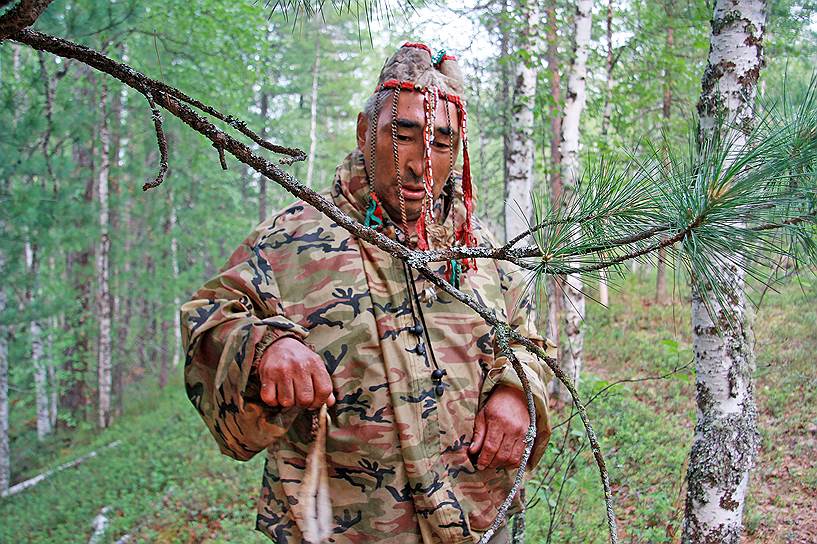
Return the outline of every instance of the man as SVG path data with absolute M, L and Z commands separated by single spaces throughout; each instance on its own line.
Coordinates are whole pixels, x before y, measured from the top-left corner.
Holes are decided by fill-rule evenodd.
M 498 355 L 490 327 L 468 307 L 447 295 L 390 254 L 354 237 L 307 204 L 299 201 L 258 226 L 229 260 L 223 271 L 182 307 L 182 326 L 187 355 L 185 371 L 187 393 L 225 454 L 244 461 L 265 449 L 267 454 L 256 527 L 277 542 L 319 542 L 472 543 L 488 528 L 509 489 L 522 454 L 529 417 L 520 382 L 505 358 Z M 472 193 L 468 164 L 465 107 L 459 98 L 463 84 L 453 56 L 433 55 L 423 44 L 405 44 L 385 63 L 377 89 L 358 118 L 357 147 L 339 166 L 330 196 L 342 212 L 412 247 L 435 248 L 493 242 L 471 215 Z M 509 264 L 490 261 L 452 261 L 439 268 L 452 284 L 475 297 L 530 338 L 539 341 L 521 273 Z M 546 367 L 520 348 L 514 347 L 528 374 L 536 401 L 538 431 L 529 467 L 537 463 L 550 436 L 544 385 L 549 377 Z M 461 141 L 463 149 L 464 174 L 453 172 Z M 507 528 L 491 542 L 508 542 Z

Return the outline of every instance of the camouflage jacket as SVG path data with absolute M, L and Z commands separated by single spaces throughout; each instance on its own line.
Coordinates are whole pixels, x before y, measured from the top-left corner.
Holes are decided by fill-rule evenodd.
M 256 527 L 278 543 L 303 542 L 298 489 L 304 478 L 305 458 L 311 438 L 312 411 L 272 409 L 259 401 L 257 379 L 249 372 L 257 352 L 281 335 L 298 336 L 323 358 L 331 376 L 337 402 L 331 409 L 325 449 L 331 504 L 333 542 L 474 543 L 493 520 L 512 483 L 515 470 L 475 468 L 467 455 L 477 411 L 498 382 L 522 389 L 518 378 L 505 358 L 497 356 L 491 328 L 469 308 L 442 292 L 434 292 L 430 283 L 379 248 L 355 238 L 309 205 L 299 201 L 258 226 L 234 253 L 221 273 L 202 287 L 181 309 L 187 393 L 224 454 L 244 461 L 267 450 Z M 535 331 L 531 304 L 522 297 L 526 287 L 522 273 L 507 263 L 480 259 L 478 270 L 466 273 L 460 286 L 532 339 L 542 341 Z M 368 192 L 360 152 L 352 152 L 338 169 L 330 196 L 345 213 L 362 222 Z M 538 431 L 530 466 L 537 464 L 550 436 L 545 388 L 551 372 L 522 348 L 513 347 L 524 365 L 536 399 Z M 463 220 L 461 206 L 435 207 L 438 225 L 433 237 L 443 245 L 452 231 L 441 225 Z M 441 392 L 430 376 L 435 364 L 446 371 Z M 221 360 L 204 360 L 201 342 L 209 342 Z M 481 242 L 492 243 L 490 235 L 476 223 L 474 232 Z M 383 232 L 392 237 L 398 232 L 387 219 Z

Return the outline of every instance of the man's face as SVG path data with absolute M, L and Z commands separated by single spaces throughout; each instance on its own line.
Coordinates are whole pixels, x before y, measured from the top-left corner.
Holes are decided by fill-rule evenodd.
M 422 93 L 405 91 L 400 93 L 397 110 L 397 131 L 396 138 L 398 161 L 401 177 L 408 227 L 410 232 L 420 215 L 425 192 L 423 182 L 424 162 L 423 149 L 423 132 L 426 128 Z M 374 189 L 392 220 L 400 224 L 401 218 L 392 136 L 392 93 L 382 100 L 378 122 L 375 148 Z M 434 141 L 431 146 L 431 157 L 433 176 L 433 196 L 438 198 L 450 173 L 450 143 L 454 144 L 453 157 L 457 157 L 459 142 L 457 109 L 452 103 L 438 99 L 435 122 Z M 369 121 L 362 112 L 358 117 L 357 134 L 357 145 L 363 153 L 367 171 L 372 173 L 371 156 L 371 134 L 369 130 Z M 446 115 L 445 107 L 449 109 L 450 129 Z

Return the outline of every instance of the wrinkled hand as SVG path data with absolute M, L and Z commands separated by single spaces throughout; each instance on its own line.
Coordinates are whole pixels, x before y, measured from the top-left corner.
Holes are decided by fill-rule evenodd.
M 284 337 L 271 344 L 264 352 L 258 366 L 258 374 L 261 384 L 261 400 L 270 406 L 288 408 L 294 406 L 311 409 L 317 409 L 325 403 L 328 407 L 334 405 L 335 401 L 330 377 L 321 358 L 299 340 L 289 337 Z
M 530 423 L 527 403 L 523 392 L 511 387 L 500 385 L 490 395 L 485 405 L 476 416 L 473 439 L 468 451 L 472 459 L 478 454 L 478 458 L 475 464 L 479 470 L 503 467 L 518 467 L 525 447 L 524 437 Z

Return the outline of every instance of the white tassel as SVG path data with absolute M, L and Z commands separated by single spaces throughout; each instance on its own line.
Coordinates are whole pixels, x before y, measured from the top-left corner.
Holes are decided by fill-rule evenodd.
M 304 478 L 298 500 L 302 507 L 303 517 L 300 524 L 304 541 L 310 544 L 321 544 L 327 542 L 332 534 L 332 519 L 331 500 L 329 494 L 328 470 L 326 460 L 326 438 L 328 430 L 329 418 L 326 405 L 322 405 L 318 417 L 318 428 L 313 442 L 310 447 L 306 460 L 306 466 Z

